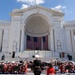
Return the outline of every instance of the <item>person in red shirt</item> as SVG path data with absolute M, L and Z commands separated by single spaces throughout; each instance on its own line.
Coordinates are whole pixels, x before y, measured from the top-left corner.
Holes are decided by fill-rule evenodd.
M 50 64 L 48 64 L 47 75 L 55 75 L 55 69 L 54 69 L 52 64 L 48 63 Z
M 26 75 L 27 71 L 27 67 L 28 69 L 26 62 L 23 66 L 22 70 Z
M 61 73 L 65 73 L 65 65 L 62 63 L 60 66 L 60 71 Z

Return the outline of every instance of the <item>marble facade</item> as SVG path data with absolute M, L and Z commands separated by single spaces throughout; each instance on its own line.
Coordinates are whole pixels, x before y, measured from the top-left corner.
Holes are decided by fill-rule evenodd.
M 69 21 L 65 22 L 63 18 L 64 18 L 64 13 L 61 12 L 56 10 L 50 9 L 44 7 L 38 6 L 34 6 L 24 9 L 17 9 L 13 10 L 10 14 L 11 16 L 11 20 L 9 21 L 0 21 L 0 52 L 11 52 L 13 51 L 18 52 L 22 52 L 26 50 L 27 51 L 26 43 L 27 43 L 26 41 L 27 35 L 39 37 L 39 36 L 43 36 L 48 35 L 48 49 L 53 52 L 59 52 L 72 53 L 70 54 L 75 53 L 75 21 Z M 43 49 L 42 46 L 41 48 Z

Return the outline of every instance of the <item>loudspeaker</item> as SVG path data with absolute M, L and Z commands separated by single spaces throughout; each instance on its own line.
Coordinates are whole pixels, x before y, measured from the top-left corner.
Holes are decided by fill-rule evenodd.
M 72 60 L 72 56 L 69 56 L 69 60 Z
M 13 50 L 12 54 L 12 58 L 15 58 L 15 52 Z
M 72 60 L 72 56 L 68 54 L 68 56 L 67 54 L 68 60 Z

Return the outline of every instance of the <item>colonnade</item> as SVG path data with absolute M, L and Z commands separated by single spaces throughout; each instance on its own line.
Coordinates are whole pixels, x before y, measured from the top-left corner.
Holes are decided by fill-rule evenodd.
M 49 34 L 48 34 L 48 48 L 49 50 L 54 51 L 54 30 L 50 30 Z M 20 49 L 21 49 L 21 51 L 23 51 L 26 50 L 26 48 L 27 46 L 26 45 L 27 44 L 27 35 L 26 35 L 24 30 L 23 29 L 21 34 L 21 48 Z M 41 45 L 42 50 L 43 49 L 43 45 Z M 42 42 L 42 41 L 41 41 Z M 41 44 L 42 44 L 42 43 Z

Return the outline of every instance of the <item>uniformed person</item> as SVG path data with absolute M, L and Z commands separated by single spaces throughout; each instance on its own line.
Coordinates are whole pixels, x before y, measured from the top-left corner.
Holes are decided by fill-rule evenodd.
M 39 60 L 39 55 L 35 55 L 35 59 L 36 58 L 33 62 L 33 66 L 31 67 L 33 67 L 33 71 L 34 75 L 40 75 L 41 73 L 41 60 Z

